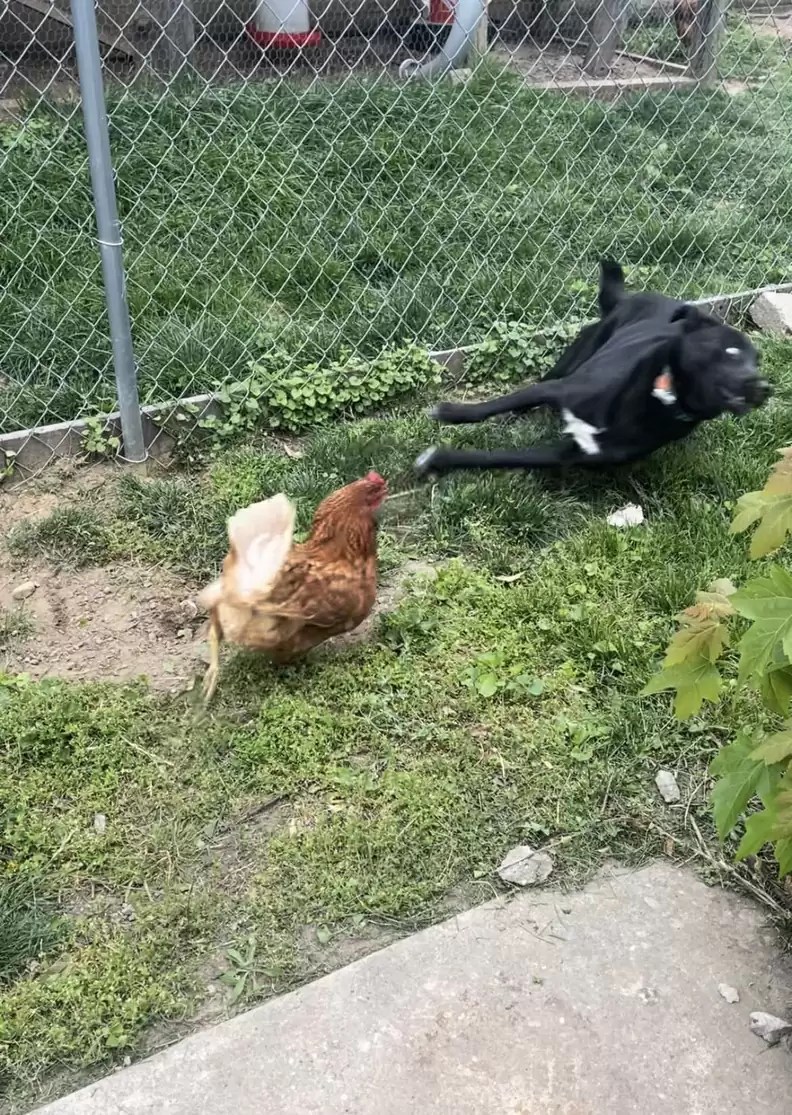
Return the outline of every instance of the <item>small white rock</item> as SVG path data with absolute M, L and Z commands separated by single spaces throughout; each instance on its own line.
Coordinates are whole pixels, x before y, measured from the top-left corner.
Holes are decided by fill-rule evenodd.
M 516 847 L 509 851 L 497 870 L 498 874 L 503 881 L 519 886 L 526 886 L 537 885 L 545 881 L 553 870 L 553 861 L 548 853 L 534 850 L 530 846 L 525 845 Z
M 739 993 L 736 988 L 724 983 L 718 984 L 718 991 L 721 996 L 727 1003 L 734 1004 L 740 1001 Z
M 672 772 L 665 770 L 660 770 L 655 777 L 655 782 L 658 790 L 666 803 L 672 803 L 680 800 L 680 790 L 676 778 Z
M 93 823 L 95 832 L 99 835 L 103 835 L 106 830 L 106 815 L 98 813 L 95 814 Z
M 120 915 L 125 921 L 136 921 L 136 913 L 134 908 L 130 903 L 124 902 L 120 909 Z
M 759 295 L 751 307 L 750 312 L 752 318 L 756 325 L 763 331 L 783 335 L 792 332 L 792 294 L 767 291 Z
M 189 621 L 197 617 L 198 613 L 198 607 L 196 602 L 192 598 L 188 598 L 179 603 L 179 609 L 184 617 Z
M 609 525 L 622 529 L 640 525 L 644 522 L 644 514 L 642 509 L 639 505 L 633 504 L 628 504 L 608 515 L 606 520 Z
M 37 583 L 31 580 L 22 583 L 14 588 L 12 592 L 12 599 L 15 601 L 22 601 L 32 596 L 38 587 Z
M 782 1038 L 792 1035 L 792 1024 L 776 1016 L 763 1012 L 751 1012 L 749 1020 L 750 1030 L 770 1045 L 776 1045 Z

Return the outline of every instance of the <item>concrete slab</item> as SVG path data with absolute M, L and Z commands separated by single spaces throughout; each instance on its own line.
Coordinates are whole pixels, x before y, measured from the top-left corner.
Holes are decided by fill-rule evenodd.
M 639 1111 L 644 1115 L 777 1115 L 792 1103 L 792 1054 L 781 1048 L 769 1049 L 748 1031 L 749 1013 L 757 1008 L 782 1014 L 792 1001 L 792 968 L 784 961 L 760 908 L 737 896 L 708 888 L 690 873 L 658 863 L 635 873 L 609 873 L 580 893 L 536 892 L 485 906 L 404 941 L 302 989 L 191 1038 L 154 1057 L 41 1110 L 49 1115 L 408 1115 L 617 1115 Z M 728 1003 L 717 990 L 722 982 L 738 989 L 739 1003 Z

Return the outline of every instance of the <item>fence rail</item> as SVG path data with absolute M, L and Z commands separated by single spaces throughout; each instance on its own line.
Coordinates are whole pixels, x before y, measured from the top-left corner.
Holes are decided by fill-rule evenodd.
M 68 9 L 44 0 L 9 0 L 0 19 L 0 473 L 26 476 L 59 452 L 80 448 L 84 429 L 62 425 L 122 410 L 127 458 L 142 456 L 140 413 L 149 443 L 162 414 L 250 376 L 251 365 L 288 374 L 352 354 L 363 359 L 405 342 L 445 350 L 482 339 L 497 321 L 538 329 L 591 313 L 597 256 L 610 253 L 624 260 L 636 282 L 692 298 L 792 282 L 792 134 L 792 10 L 765 4 L 724 9 L 720 0 L 677 0 L 673 5 L 623 0 L 491 0 L 482 20 L 476 0 L 376 0 L 268 1 L 258 8 L 199 0 L 108 0 L 96 9 L 77 0 Z M 182 406 L 182 421 L 197 423 L 199 416 Z

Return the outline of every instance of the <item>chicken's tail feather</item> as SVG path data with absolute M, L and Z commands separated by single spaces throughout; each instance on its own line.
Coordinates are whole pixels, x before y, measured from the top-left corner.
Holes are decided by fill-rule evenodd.
M 228 534 L 231 548 L 237 558 L 234 575 L 236 593 L 243 598 L 248 598 L 265 590 L 272 582 L 284 563 L 292 545 L 295 519 L 295 508 L 283 493 L 266 500 L 253 504 L 236 512 L 228 521 Z

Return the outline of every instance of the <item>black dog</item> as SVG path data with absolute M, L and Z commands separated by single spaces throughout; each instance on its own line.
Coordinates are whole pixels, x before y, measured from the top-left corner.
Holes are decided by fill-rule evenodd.
M 627 293 L 621 265 L 601 260 L 599 295 L 600 321 L 587 325 L 542 380 L 499 398 L 473 404 L 439 403 L 430 415 L 444 423 L 476 423 L 502 413 L 549 407 L 562 416 L 565 438 L 552 444 L 521 450 L 467 450 L 433 446 L 420 455 L 414 466 L 420 475 L 437 474 L 456 469 L 539 468 L 566 465 L 606 466 L 640 460 L 667 443 L 686 437 L 701 422 L 727 412 L 741 415 L 765 402 L 771 391 L 758 372 L 759 354 L 747 336 L 689 304 L 655 293 Z

